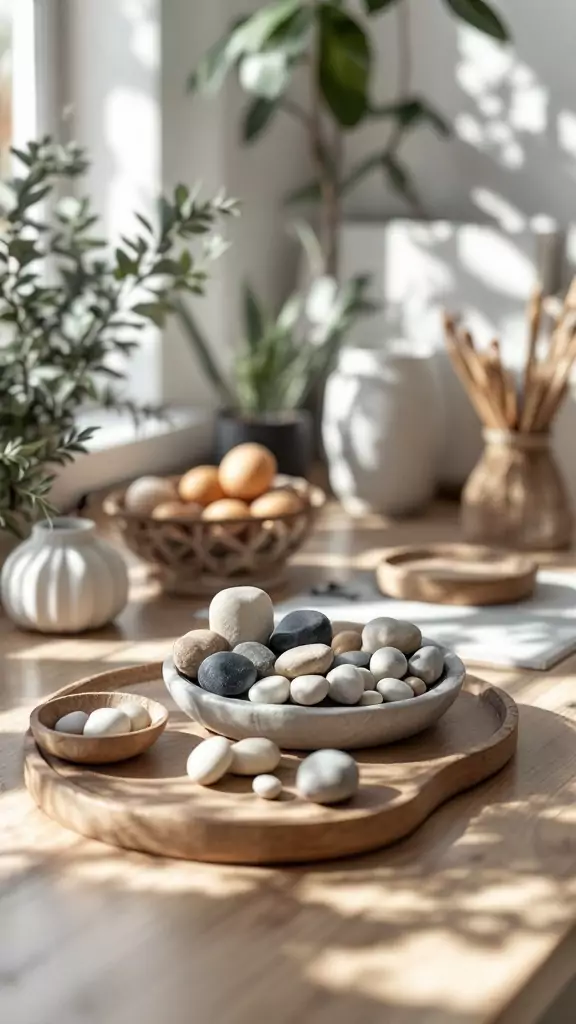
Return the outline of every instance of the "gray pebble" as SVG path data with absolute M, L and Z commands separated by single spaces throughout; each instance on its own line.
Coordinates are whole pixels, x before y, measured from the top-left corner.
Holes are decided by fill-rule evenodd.
M 391 647 L 383 647 L 372 654 L 370 661 L 370 671 L 377 681 L 383 678 L 396 678 L 401 679 L 406 673 L 408 669 L 407 659 L 403 653 L 395 648 Z
M 280 748 L 273 741 L 264 737 L 249 737 L 232 744 L 232 759 L 230 770 L 235 775 L 250 775 L 254 776 L 274 771 L 280 762 L 281 756 Z
M 257 670 L 259 679 L 273 674 L 276 657 L 272 651 L 262 644 L 255 641 L 247 641 L 239 644 L 233 649 L 234 653 L 238 653 L 247 658 L 254 665 Z
M 361 651 L 350 651 L 336 656 L 334 660 L 333 667 L 337 667 L 344 664 L 351 664 L 357 667 L 368 668 L 370 660 L 370 653 Z
M 397 649 L 407 656 L 413 653 L 420 647 L 422 639 L 420 630 L 417 626 L 404 620 L 398 620 L 388 617 L 379 617 L 369 622 L 364 628 L 362 635 L 362 650 L 372 653 L 383 647 L 392 647 Z
M 436 682 L 442 674 L 444 666 L 443 652 L 437 647 L 432 645 L 423 647 L 419 650 L 409 659 L 408 666 L 410 675 L 415 676 L 421 679 L 429 686 Z
M 294 647 L 312 644 L 323 644 L 330 646 L 332 639 L 332 625 L 327 616 L 318 611 L 305 609 L 288 613 L 275 628 L 269 641 L 269 646 L 278 656 Z
M 301 798 L 320 804 L 334 804 L 350 798 L 356 793 L 359 787 L 359 775 L 356 761 L 347 753 L 339 750 L 325 749 L 311 754 L 302 761 L 298 768 L 296 776 L 296 788 Z

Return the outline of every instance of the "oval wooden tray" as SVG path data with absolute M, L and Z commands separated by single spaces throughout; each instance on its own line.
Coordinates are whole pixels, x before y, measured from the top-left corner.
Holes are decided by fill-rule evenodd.
M 391 746 L 356 752 L 361 778 L 361 792 L 348 804 L 327 808 L 304 802 L 294 792 L 294 774 L 301 757 L 284 753 L 278 773 L 286 787 L 281 801 L 264 802 L 251 793 L 251 779 L 229 776 L 210 789 L 192 784 L 184 772 L 187 756 L 206 731 L 179 712 L 162 686 L 160 662 L 89 676 L 59 693 L 129 689 L 164 702 L 172 712 L 165 732 L 148 752 L 128 762 L 91 768 L 69 764 L 40 752 L 29 732 L 25 739 L 25 782 L 38 807 L 64 827 L 109 844 L 155 854 L 204 861 L 243 864 L 265 864 L 315 861 L 355 854 L 385 846 L 415 830 L 442 802 L 497 772 L 512 756 L 516 748 L 518 713 L 514 701 L 503 692 L 469 676 L 462 693 L 437 726 L 416 737 Z
M 453 605 L 492 605 L 516 602 L 530 597 L 535 587 L 537 567 L 531 558 L 488 547 L 463 544 L 431 544 L 431 545 L 395 547 L 383 552 L 383 557 L 376 570 L 376 577 L 379 588 L 386 595 L 401 599 Z

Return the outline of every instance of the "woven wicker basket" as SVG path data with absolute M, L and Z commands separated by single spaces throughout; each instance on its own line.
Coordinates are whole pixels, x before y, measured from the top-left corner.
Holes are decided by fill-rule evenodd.
M 291 486 L 302 496 L 304 503 L 301 511 L 265 520 L 250 518 L 227 521 L 202 521 L 162 520 L 127 512 L 124 506 L 124 491 L 116 491 L 107 496 L 103 507 L 126 546 L 153 569 L 167 592 L 182 595 L 208 595 L 226 587 L 245 584 L 261 586 L 273 586 L 281 580 L 289 557 L 300 547 L 312 528 L 316 516 L 325 503 L 325 495 L 322 490 L 302 479 L 280 476 L 275 479 L 275 486 Z

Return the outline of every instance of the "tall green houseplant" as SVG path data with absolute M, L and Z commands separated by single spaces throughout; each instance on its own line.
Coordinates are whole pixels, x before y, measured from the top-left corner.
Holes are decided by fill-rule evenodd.
M 417 209 L 417 191 L 402 156 L 402 143 L 410 132 L 419 125 L 427 125 L 446 137 L 450 128 L 442 116 L 425 98 L 413 94 L 410 79 L 410 38 L 408 0 L 362 0 L 366 19 L 359 20 L 345 0 L 272 0 L 250 15 L 239 19 L 207 53 L 189 78 L 189 89 L 209 94 L 219 91 L 229 73 L 237 72 L 240 87 L 248 96 L 241 127 L 242 141 L 252 145 L 281 114 L 297 119 L 305 132 L 315 173 L 314 180 L 303 185 L 287 198 L 295 202 L 314 201 L 319 203 L 320 228 L 326 273 L 338 275 L 338 238 L 344 200 L 368 174 L 378 172 Z M 390 11 L 397 24 L 398 77 L 397 96 L 383 102 L 373 95 L 372 81 L 375 62 L 373 41 L 374 19 Z M 508 41 L 508 30 L 498 14 L 483 0 L 426 0 L 443 4 L 449 13 L 502 42 Z M 352 165 L 347 158 L 346 142 L 353 133 L 376 120 L 389 128 L 387 142 L 371 155 Z M 304 75 L 309 85 L 305 104 L 295 98 L 294 85 Z

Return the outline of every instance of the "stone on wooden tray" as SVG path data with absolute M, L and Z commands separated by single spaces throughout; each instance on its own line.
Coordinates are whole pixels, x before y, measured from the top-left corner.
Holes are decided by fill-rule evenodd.
M 295 678 L 290 683 L 290 697 L 293 703 L 305 706 L 312 706 L 320 703 L 328 696 L 329 688 L 328 680 L 324 676 L 316 674 L 307 674 Z
M 323 675 L 331 667 L 333 660 L 333 651 L 329 646 L 318 643 L 292 648 L 279 656 L 276 661 L 274 667 L 275 674 L 284 675 L 288 678 L 292 679 L 302 675 L 311 674 Z
M 192 751 L 187 760 L 186 770 L 189 777 L 195 782 L 201 785 L 212 785 L 221 779 L 228 771 L 232 763 L 232 745 L 230 740 L 220 736 L 212 736 L 198 744 Z
M 427 692 L 427 686 L 423 680 L 415 676 L 406 676 L 403 681 L 407 683 L 412 689 L 415 696 L 420 696 Z
M 325 749 L 314 752 L 303 760 L 298 767 L 296 777 L 296 790 L 302 798 L 316 803 L 329 805 L 341 802 L 354 796 L 359 786 L 359 777 L 358 768 L 354 758 L 344 751 Z
M 306 609 L 291 612 L 284 616 L 275 628 L 269 641 L 270 648 L 279 656 L 292 648 L 312 644 L 322 644 L 330 646 L 332 639 L 332 626 L 328 617 L 319 611 Z
M 173 647 L 173 657 L 176 668 L 189 679 L 195 680 L 201 663 L 212 654 L 230 650 L 227 640 L 212 630 L 206 629 L 196 629 L 188 632 L 175 641 Z
M 360 651 L 362 644 L 361 634 L 355 631 L 346 630 L 341 632 L 334 636 L 331 645 L 335 655 L 338 655 L 353 651 Z
M 344 664 L 350 664 L 362 668 L 369 668 L 369 665 L 371 656 L 369 652 L 359 651 L 349 651 L 336 656 L 334 660 L 333 667 L 337 667 Z
M 388 617 L 381 617 L 371 620 L 364 628 L 362 634 L 362 650 L 372 653 L 383 647 L 392 647 L 397 649 L 408 656 L 415 652 L 421 645 L 421 632 L 417 626 L 404 620 L 398 620 Z
M 365 681 L 361 671 L 354 665 L 342 665 L 333 669 L 328 673 L 327 678 L 329 685 L 329 695 L 331 699 L 340 704 L 353 705 L 358 703 L 365 689 Z
M 266 646 L 256 641 L 247 641 L 234 646 L 234 652 L 242 655 L 247 658 L 256 668 L 258 673 L 258 677 L 262 678 L 273 674 L 276 657 L 274 653 Z
M 54 726 L 55 731 L 72 734 L 79 735 L 83 733 L 84 728 L 89 716 L 86 712 L 79 710 L 70 712 L 59 719 Z
M 232 744 L 232 761 L 230 770 L 233 774 L 254 776 L 274 771 L 280 762 L 281 756 L 280 750 L 274 742 L 264 737 L 249 737 Z
M 413 654 L 408 663 L 409 673 L 421 679 L 429 686 L 433 684 L 439 679 L 442 674 L 444 666 L 444 661 L 442 651 L 437 647 L 430 645 L 421 648 Z
M 252 703 L 267 704 L 282 704 L 287 702 L 290 694 L 290 681 L 284 676 L 276 675 L 272 675 L 257 681 L 251 686 L 248 692 L 248 698 Z
M 414 692 L 410 686 L 405 681 L 394 678 L 385 678 L 378 681 L 376 685 L 376 689 L 383 697 L 385 703 L 389 703 L 414 698 Z
M 383 697 L 378 691 L 370 689 L 364 692 L 361 697 L 359 703 L 360 706 L 368 706 L 383 704 Z
M 225 697 L 238 697 L 250 689 L 257 679 L 257 671 L 253 664 L 246 658 L 239 654 L 231 652 L 220 652 L 210 656 L 201 663 L 198 673 L 198 682 L 202 688 L 214 694 Z
M 269 595 L 261 589 L 250 586 L 239 586 L 222 590 L 214 596 L 209 607 L 209 628 L 224 637 L 232 648 L 245 641 L 256 641 L 266 645 L 273 629 L 273 606 Z
M 396 678 L 401 679 L 406 673 L 408 669 L 408 663 L 404 654 L 395 648 L 391 647 L 382 647 L 371 655 L 369 668 L 372 674 L 377 681 L 383 678 Z
M 276 776 L 269 774 L 262 774 L 257 776 L 253 779 L 252 788 L 255 794 L 261 798 L 267 800 L 276 800 L 281 794 L 283 789 L 282 782 Z

